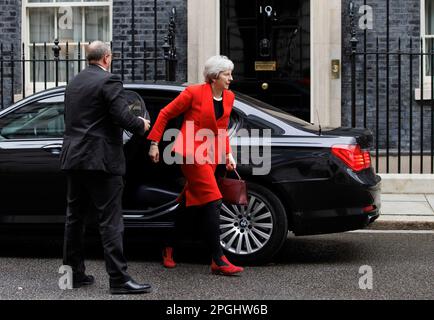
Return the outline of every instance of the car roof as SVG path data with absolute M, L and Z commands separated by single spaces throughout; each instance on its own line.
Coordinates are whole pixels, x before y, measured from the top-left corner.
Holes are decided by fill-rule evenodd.
M 129 83 L 124 83 L 124 88 L 127 89 L 150 89 L 163 90 L 180 91 L 184 90 L 186 88 L 186 84 L 169 82 L 165 82 L 161 81 L 162 82 L 151 82 Z
M 290 126 L 268 113 L 269 114 L 254 108 L 249 104 L 254 103 L 251 98 L 246 100 L 246 96 L 236 92 L 238 102 L 234 107 L 240 111 L 246 116 L 253 114 L 261 114 L 260 118 L 267 118 L 273 123 L 281 127 L 286 134 L 299 132 L 301 128 L 297 126 L 293 127 L 295 123 Z M 124 83 L 124 88 L 132 90 L 142 89 L 163 90 L 177 92 L 182 92 L 186 87 L 187 84 L 161 81 L 147 81 L 145 82 Z M 6 109 L 0 111 L 0 115 L 10 111 L 12 109 L 18 108 L 22 105 L 32 101 L 58 94 L 62 94 L 65 90 L 66 86 L 58 86 L 60 87 L 51 88 L 34 94 L 19 101 Z
M 159 81 L 147 81 L 143 82 L 136 82 L 132 83 L 124 82 L 124 89 L 145 89 L 168 90 L 178 92 L 182 91 L 186 88 L 186 84 L 173 82 Z M 0 110 L 0 114 L 4 113 L 6 110 L 10 110 L 10 108 L 14 108 L 33 100 L 37 100 L 46 96 L 49 96 L 57 93 L 61 94 L 65 91 L 66 85 L 56 87 L 47 89 L 33 94 L 23 99 L 18 101 L 10 106 L 2 110 Z

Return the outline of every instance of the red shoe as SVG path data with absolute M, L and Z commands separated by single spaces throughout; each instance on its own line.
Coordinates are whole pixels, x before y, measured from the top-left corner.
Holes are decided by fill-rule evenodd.
M 175 268 L 176 266 L 176 264 L 174 260 L 173 259 L 173 248 L 171 247 L 165 247 L 163 250 L 163 263 L 164 267 L 169 268 Z
M 221 256 L 221 260 L 227 264 L 224 266 L 219 266 L 212 260 L 211 268 L 211 272 L 214 274 L 227 275 L 232 275 L 237 274 L 243 271 L 245 269 L 244 268 L 236 266 L 230 263 L 225 256 Z

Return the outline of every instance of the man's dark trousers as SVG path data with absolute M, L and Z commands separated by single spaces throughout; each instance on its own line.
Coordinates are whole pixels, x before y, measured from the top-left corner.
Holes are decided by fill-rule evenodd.
M 85 227 L 86 215 L 96 215 L 98 220 L 100 233 L 104 250 L 104 255 L 107 271 L 110 277 L 110 283 L 123 283 L 131 279 L 127 273 L 127 264 L 123 252 L 123 234 L 124 228 L 122 214 L 122 202 L 123 180 L 121 176 L 113 175 L 102 171 L 82 170 L 71 171 L 71 170 L 66 172 L 67 176 L 67 214 L 65 228 L 64 251 L 64 264 L 71 266 L 75 277 L 79 278 L 84 275 L 85 271 L 83 251 L 83 243 L 84 239 L 83 235 Z

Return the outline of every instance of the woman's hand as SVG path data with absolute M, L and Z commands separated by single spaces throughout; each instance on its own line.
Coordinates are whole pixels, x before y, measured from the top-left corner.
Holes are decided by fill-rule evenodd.
M 229 153 L 226 158 L 226 170 L 228 171 L 232 171 L 236 169 L 236 164 L 235 160 L 232 155 L 233 154 Z
M 158 145 L 151 145 L 149 151 L 149 155 L 152 161 L 152 162 L 157 163 L 159 162 L 159 150 Z

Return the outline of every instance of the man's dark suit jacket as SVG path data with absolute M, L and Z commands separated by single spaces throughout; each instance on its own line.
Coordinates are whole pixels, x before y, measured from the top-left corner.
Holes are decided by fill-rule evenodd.
M 126 101 L 123 97 L 124 93 L 123 84 L 117 76 L 105 71 L 96 65 L 91 65 L 81 72 L 67 85 L 65 93 L 65 129 L 61 159 L 61 170 L 93 170 L 102 171 L 115 175 L 125 175 L 125 160 L 123 150 L 123 129 L 140 135 L 144 135 L 144 124 L 142 120 L 130 113 Z

